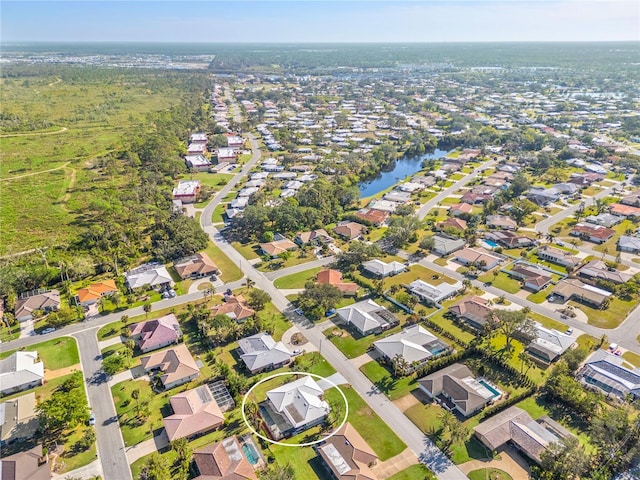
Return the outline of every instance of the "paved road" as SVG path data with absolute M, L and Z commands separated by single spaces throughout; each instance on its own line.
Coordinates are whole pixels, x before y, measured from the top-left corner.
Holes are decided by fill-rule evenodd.
M 424 218 L 432 208 L 437 206 L 441 201 L 449 196 L 474 179 L 483 171 L 493 166 L 496 162 L 495 160 L 491 160 L 482 164 L 469 174 L 462 179 L 456 182 L 451 186 L 439 193 L 420 207 L 417 213 L 417 215 L 421 221 Z
M 85 377 L 89 402 L 96 419 L 96 434 L 99 460 L 101 460 L 103 473 L 105 479 L 127 480 L 132 478 L 124 448 L 124 444 L 110 389 L 102 371 L 101 354 L 96 337 L 97 327 L 73 335 L 78 341 L 82 367 Z
M 333 256 L 329 256 L 309 262 L 282 269 L 276 271 L 270 272 L 265 273 L 265 277 L 272 281 L 279 278 L 301 272 L 315 268 L 329 265 L 335 262 L 336 258 Z

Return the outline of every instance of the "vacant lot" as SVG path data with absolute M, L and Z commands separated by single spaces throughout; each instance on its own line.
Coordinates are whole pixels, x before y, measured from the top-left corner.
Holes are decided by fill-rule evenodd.
M 77 345 L 75 339 L 71 337 L 62 337 L 29 346 L 24 349 L 27 351 L 37 351 L 39 356 L 43 360 L 46 370 L 55 370 L 72 366 L 79 363 L 79 355 Z M 12 354 L 15 350 L 0 353 L 0 358 L 4 358 Z

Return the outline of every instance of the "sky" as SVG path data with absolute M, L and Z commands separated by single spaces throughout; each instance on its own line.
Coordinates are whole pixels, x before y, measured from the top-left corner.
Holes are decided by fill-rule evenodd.
M 455 42 L 522 41 L 640 41 L 640 0 L 433 0 L 396 2 L 388 1 L 311 1 L 303 0 L 281 1 L 154 1 L 150 0 L 108 1 L 85 0 L 71 1 L 1 1 L 0 6 L 0 43 L 49 41 L 82 42 L 233 42 Z

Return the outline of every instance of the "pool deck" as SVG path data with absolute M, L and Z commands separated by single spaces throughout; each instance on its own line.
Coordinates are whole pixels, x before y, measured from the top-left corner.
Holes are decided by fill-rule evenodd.
M 254 469 L 255 470 L 260 470 L 266 466 L 266 461 L 263 456 L 261 452 L 252 435 L 248 434 L 239 439 L 241 447 L 245 445 L 252 446 L 254 451 L 258 454 L 258 460 L 254 465 L 247 457 L 247 459 Z M 243 449 L 243 453 L 246 457 L 246 454 Z

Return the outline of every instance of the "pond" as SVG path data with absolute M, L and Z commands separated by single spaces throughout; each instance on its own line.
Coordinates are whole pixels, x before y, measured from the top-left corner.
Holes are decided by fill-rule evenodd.
M 396 161 L 392 170 L 379 172 L 375 177 L 362 182 L 358 185 L 362 198 L 368 197 L 376 194 L 394 185 L 407 177 L 412 175 L 421 170 L 422 161 L 429 158 L 440 158 L 445 156 L 450 152 L 444 150 L 436 149 L 434 152 L 411 158 L 404 157 Z

